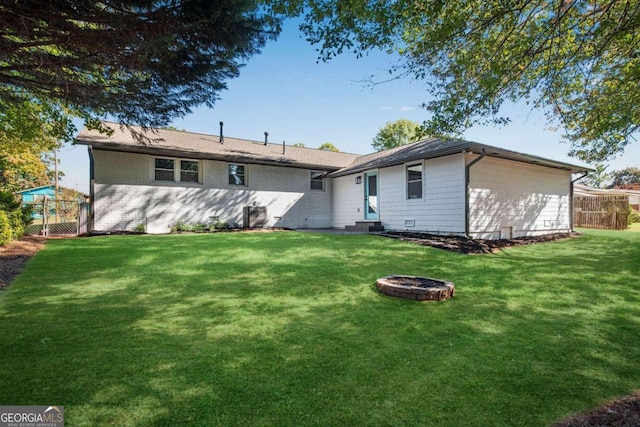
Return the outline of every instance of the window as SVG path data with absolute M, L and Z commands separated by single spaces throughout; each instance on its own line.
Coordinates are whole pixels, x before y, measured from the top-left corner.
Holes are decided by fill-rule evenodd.
M 196 161 L 192 161 L 180 160 L 180 181 L 183 182 L 195 182 L 195 183 L 199 182 L 199 173 L 198 171 L 199 167 L 199 163 Z
M 229 184 L 236 185 L 246 185 L 245 165 L 229 164 Z
M 422 164 L 416 164 L 407 166 L 407 199 L 418 199 L 422 198 Z
M 174 182 L 178 180 L 181 182 L 192 183 L 199 183 L 199 176 L 200 162 L 192 160 L 181 160 L 165 158 L 154 158 L 155 163 L 154 178 L 157 181 L 165 181 Z
M 160 181 L 174 181 L 174 160 L 170 159 L 156 158 L 155 161 L 155 180 Z
M 320 190 L 320 191 L 324 190 L 323 179 L 323 177 L 324 173 L 319 171 L 311 171 L 311 173 L 310 186 L 311 190 Z

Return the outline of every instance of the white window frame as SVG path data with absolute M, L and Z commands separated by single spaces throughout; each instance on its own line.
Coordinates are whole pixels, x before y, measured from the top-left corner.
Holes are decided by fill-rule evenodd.
M 180 159 L 179 161 L 180 165 L 180 170 L 178 171 L 179 175 L 179 181 L 182 183 L 190 183 L 194 184 L 202 182 L 201 181 L 200 176 L 201 178 L 201 163 L 200 161 L 184 159 Z M 189 162 L 194 163 L 197 165 L 197 169 L 195 172 L 196 176 L 196 180 L 195 181 L 189 180 L 183 180 L 182 177 L 183 171 L 193 175 L 194 171 L 188 170 L 183 170 L 182 167 L 182 163 L 184 162 Z
M 424 194 L 424 187 L 423 183 L 424 179 L 424 167 L 422 162 L 418 163 L 407 164 L 405 170 L 406 170 L 405 174 L 406 186 L 406 194 L 407 200 L 419 200 L 423 198 Z M 420 184 L 420 192 L 419 197 L 411 197 L 410 184 L 415 184 L 419 182 Z M 418 180 L 416 179 L 410 180 L 410 168 L 420 167 L 420 179 Z
M 324 176 L 325 172 L 321 171 L 311 170 L 310 173 L 310 190 L 313 191 L 325 191 L 325 183 Z M 320 188 L 313 188 L 313 183 L 316 182 L 320 182 Z
M 203 168 L 203 164 L 202 160 L 156 156 L 152 157 L 152 180 L 157 183 L 163 183 L 167 184 L 169 183 L 191 185 L 202 185 Z M 195 162 L 198 167 L 197 175 L 198 175 L 197 181 L 182 181 L 182 161 L 187 162 Z M 156 173 L 157 170 L 169 171 L 171 169 L 156 168 L 156 160 L 169 160 L 173 162 L 173 179 L 156 179 Z
M 228 169 L 227 167 L 228 175 L 227 173 L 228 181 L 228 185 L 235 186 L 244 187 L 248 186 L 247 166 L 246 164 L 236 163 L 228 163 Z M 242 175 L 236 174 L 232 174 L 231 170 L 232 166 L 239 166 L 243 168 L 243 173 Z M 240 183 L 231 182 L 231 177 L 234 176 L 242 176 L 244 182 Z
M 176 160 L 172 158 L 162 157 L 153 157 L 153 164 L 154 167 L 153 172 L 153 177 L 154 181 L 161 182 L 175 182 L 175 178 Z M 171 171 L 174 179 L 157 179 L 157 170 L 164 171 Z M 157 160 L 167 160 L 172 162 L 172 169 L 162 168 L 157 168 Z

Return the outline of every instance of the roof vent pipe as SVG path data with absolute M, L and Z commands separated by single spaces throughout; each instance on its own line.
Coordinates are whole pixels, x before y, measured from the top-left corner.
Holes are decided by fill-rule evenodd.
M 223 122 L 221 121 L 219 122 L 220 126 L 220 133 L 219 140 L 220 144 L 224 144 L 223 127 Z
M 266 146 L 268 142 L 268 137 L 269 133 L 268 132 L 264 132 L 265 138 L 265 140 L 264 145 Z
M 285 142 L 283 139 L 282 148 L 282 154 L 285 155 Z

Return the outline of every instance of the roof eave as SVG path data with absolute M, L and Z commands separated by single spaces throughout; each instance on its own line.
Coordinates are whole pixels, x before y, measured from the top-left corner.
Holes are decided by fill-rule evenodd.
M 285 157 L 272 159 L 266 158 L 259 159 L 251 156 L 221 154 L 184 150 L 173 148 L 165 148 L 141 146 L 126 146 L 117 143 L 88 141 L 80 139 L 75 139 L 76 143 L 84 145 L 92 146 L 94 150 L 99 150 L 140 154 L 171 157 L 179 157 L 191 159 L 213 160 L 231 162 L 272 166 L 282 166 L 306 169 L 311 169 L 328 172 L 336 171 L 339 167 L 323 164 L 317 164 L 291 161 Z
M 378 162 L 374 161 L 352 168 L 346 167 L 329 174 L 330 177 L 338 177 L 360 173 L 373 169 L 389 167 L 405 164 L 414 161 L 422 159 L 433 159 L 446 156 L 471 152 L 479 155 L 486 151 L 486 156 L 541 166 L 564 170 L 574 173 L 587 172 L 594 172 L 595 170 L 590 168 L 552 160 L 540 157 L 478 143 L 470 142 L 464 142 L 453 147 L 449 147 L 431 152 L 407 157 L 387 162 L 383 160 Z
M 358 173 L 377 168 L 381 168 L 395 166 L 411 162 L 416 160 L 437 158 L 455 154 L 461 154 L 468 151 L 468 144 L 463 144 L 453 147 L 449 147 L 426 154 L 422 154 L 406 157 L 392 161 L 383 162 L 383 161 L 378 162 L 374 161 L 360 165 L 352 169 L 348 167 L 340 169 L 329 175 L 332 177 L 338 177 Z
M 586 172 L 594 172 L 595 170 L 591 168 L 553 160 L 534 155 L 521 153 L 506 149 L 491 146 L 479 143 L 470 143 L 470 149 L 477 154 L 481 154 L 484 149 L 487 155 L 487 156 L 522 162 L 525 163 L 565 170 L 575 173 Z

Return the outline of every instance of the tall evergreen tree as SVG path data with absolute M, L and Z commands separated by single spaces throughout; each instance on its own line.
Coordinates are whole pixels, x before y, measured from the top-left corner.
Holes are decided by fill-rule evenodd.
M 35 101 L 52 105 L 58 111 L 83 117 L 91 127 L 99 127 L 98 119 L 107 116 L 124 123 L 138 124 L 144 127 L 162 127 L 175 118 L 189 113 L 192 107 L 203 104 L 212 107 L 229 78 L 236 77 L 244 61 L 258 52 L 268 39 L 274 38 L 279 29 L 279 21 L 266 14 L 255 0 L 125 0 L 91 1 L 54 0 L 45 2 L 33 0 L 8 0 L 0 3 L 0 103 L 19 105 Z

